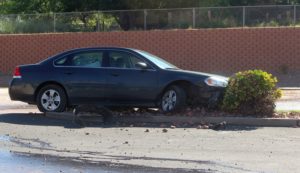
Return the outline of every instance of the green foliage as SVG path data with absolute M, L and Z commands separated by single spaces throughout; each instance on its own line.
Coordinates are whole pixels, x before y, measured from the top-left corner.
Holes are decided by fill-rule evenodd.
M 273 20 L 269 21 L 271 22 L 262 22 L 257 25 L 259 27 L 267 27 L 265 26 L 275 27 L 279 26 L 279 23 L 277 21 Z
M 104 31 L 117 30 L 121 30 L 118 21 L 114 15 L 110 13 L 98 13 L 94 12 L 96 13 L 82 13 L 74 14 L 76 13 L 71 13 L 68 15 L 60 14 L 62 15 L 56 15 L 56 31 L 59 32 L 79 32 L 83 31 L 87 32 Z
M 261 5 L 280 4 L 284 5 L 291 4 L 299 4 L 300 0 L 292 0 L 288 1 L 282 0 L 202 0 L 0 0 L 0 14 L 29 14 L 46 13 L 50 14 L 64 12 L 78 12 L 93 11 L 116 10 L 149 9 L 176 8 L 201 7 L 234 6 L 241 5 L 245 6 L 250 5 Z M 120 28 L 124 30 L 136 30 L 143 29 L 144 27 L 140 18 L 144 14 L 138 14 L 132 11 L 129 13 L 111 13 L 108 20 L 97 20 L 91 19 L 85 16 L 85 15 L 74 17 L 68 21 L 67 20 L 57 21 L 57 31 L 66 31 L 70 32 L 75 31 L 103 31 Z M 196 20 L 196 28 L 214 28 L 237 27 L 242 25 L 242 19 L 239 18 L 240 14 L 234 14 L 239 10 L 232 10 L 224 8 L 223 10 L 216 10 L 210 9 L 211 13 L 210 17 L 206 20 L 208 16 L 207 11 L 203 14 L 197 12 L 196 16 L 200 16 Z M 50 25 L 44 26 L 39 22 L 36 23 L 31 21 L 27 22 L 18 22 L 16 27 L 21 28 L 21 29 L 16 28 L 11 22 L 0 21 L 1 27 L 0 32 L 15 33 L 14 30 L 22 32 L 22 27 L 28 32 L 38 31 L 45 32 L 50 31 Z M 148 29 L 177 28 L 191 28 L 192 22 L 187 20 L 188 17 L 183 19 L 184 21 L 179 20 L 170 24 L 166 19 L 160 19 L 156 22 L 151 22 L 150 16 L 148 18 L 149 22 Z M 282 22 L 276 20 L 268 22 L 254 22 L 248 26 L 274 26 L 283 25 L 287 26 L 294 23 L 290 20 L 283 20 Z M 35 26 L 29 26 L 30 23 L 38 25 L 37 30 Z
M 299 4 L 300 0 L 288 0 L 290 1 L 282 0 L 222 0 L 0 0 L 0 13 L 4 14 L 8 14 L 15 13 L 13 14 L 26 13 L 38 13 L 61 12 L 88 11 L 99 10 L 118 10 L 141 9 L 173 8 L 200 7 L 227 6 L 236 6 L 259 5 L 278 5 Z
M 9 16 L 0 18 L 0 33 L 34 33 L 49 32 L 53 31 L 53 20 L 51 16 L 52 15 L 11 15 Z
M 291 26 L 293 25 L 293 21 L 288 19 L 281 21 L 272 20 L 270 21 L 262 21 L 258 23 L 250 24 L 250 26 L 261 27 L 271 27 L 286 26 Z
M 37 13 L 60 12 L 70 12 L 83 11 L 106 10 L 118 10 L 141 9 L 146 9 L 169 8 L 182 8 L 189 7 L 208 6 L 212 6 L 225 5 L 223 1 L 217 0 L 164 0 L 21 0 L 0 0 L 0 12 L 8 14 L 9 13 Z
M 200 7 L 227 6 L 236 6 L 259 5 L 278 5 L 299 4 L 300 0 L 288 0 L 290 1 L 282 0 L 222 0 L 0 0 L 0 13 L 5 14 L 36 13 L 63 12 L 87 11 L 100 10 L 118 10 L 141 9 L 173 8 Z
M 235 74 L 234 76 L 229 79 L 228 87 L 226 89 L 223 102 L 223 109 L 231 112 L 245 114 L 249 115 L 268 116 L 272 116 L 274 112 L 275 106 L 275 100 L 281 97 L 281 90 L 276 88 L 277 79 L 270 74 L 261 70 L 250 70 L 248 71 L 240 72 Z
M 237 27 L 241 25 L 238 22 L 238 21 L 233 18 L 229 18 L 227 19 L 218 19 L 204 22 L 197 24 L 197 26 L 195 27 L 202 28 L 220 28 Z
M 34 13 L 46 13 L 59 11 L 63 10 L 64 6 L 65 5 L 61 2 L 63 1 L 47 0 L 21 0 L 23 1 L 17 0 L 3 0 L 2 4 L 1 2 L 0 5 L 0 12 L 5 14 L 9 14 Z

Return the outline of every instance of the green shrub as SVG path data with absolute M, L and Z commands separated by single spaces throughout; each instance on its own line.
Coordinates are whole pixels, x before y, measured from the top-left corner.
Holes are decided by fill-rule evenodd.
M 240 72 L 235 74 L 234 76 L 229 79 L 229 82 L 225 92 L 222 108 L 226 111 L 241 114 L 261 116 L 272 116 L 274 112 L 275 106 L 275 100 L 281 97 L 281 90 L 276 88 L 277 79 L 270 74 L 261 70 L 250 70 L 248 71 Z

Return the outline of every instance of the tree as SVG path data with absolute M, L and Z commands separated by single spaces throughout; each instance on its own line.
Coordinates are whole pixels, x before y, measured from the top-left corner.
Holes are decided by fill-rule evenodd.
M 240 6 L 255 5 L 288 4 L 299 4 L 300 0 L 21 0 L 0 0 L 0 14 L 24 14 L 41 13 L 64 12 L 77 12 L 92 11 L 121 10 L 146 9 L 176 8 L 199 7 L 226 6 Z M 140 21 L 142 15 L 131 12 L 123 12 L 121 13 L 111 13 L 111 14 L 119 24 L 122 29 L 126 30 L 130 29 L 130 23 L 139 23 L 136 21 Z M 89 14 L 85 13 L 81 13 L 74 16 L 73 19 L 75 21 L 81 20 L 86 28 L 90 18 Z M 142 27 L 144 26 L 139 26 L 135 24 L 135 26 Z
M 37 13 L 60 12 L 89 11 L 98 10 L 118 10 L 141 9 L 173 8 L 199 7 L 224 6 L 235 6 L 258 5 L 273 5 L 280 4 L 284 5 L 291 4 L 299 4 L 300 0 L 21 0 L 0 0 L 0 12 L 5 14 L 10 13 Z
M 235 6 L 239 6 L 256 5 L 284 5 L 299 4 L 300 0 L 224 0 L 229 2 L 228 5 Z
M 2 13 L 12 14 L 27 13 L 45 13 L 57 11 L 62 11 L 63 9 L 63 5 L 60 1 L 50 0 L 24 0 L 20 1 L 16 0 L 3 0 L 2 4 L 0 4 L 1 9 L 3 9 Z

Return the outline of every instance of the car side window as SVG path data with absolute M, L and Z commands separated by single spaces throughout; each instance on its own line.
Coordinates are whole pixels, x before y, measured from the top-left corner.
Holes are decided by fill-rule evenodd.
M 72 66 L 89 67 L 102 67 L 103 53 L 101 52 L 88 52 L 84 53 L 80 53 L 76 54 L 71 58 L 70 63 Z
M 109 67 L 122 68 L 128 69 L 132 69 L 137 68 L 136 65 L 139 62 L 145 62 L 139 58 L 138 58 L 132 54 L 126 52 L 118 51 L 110 51 L 109 54 Z
M 65 57 L 61 58 L 56 61 L 55 60 L 55 65 L 60 66 L 65 65 L 67 61 L 67 58 L 69 57 Z
M 93 52 L 82 52 L 69 55 L 60 59 L 55 62 L 55 65 L 60 66 L 69 66 L 88 67 L 102 67 L 103 57 L 103 52 L 99 51 L 95 51 Z

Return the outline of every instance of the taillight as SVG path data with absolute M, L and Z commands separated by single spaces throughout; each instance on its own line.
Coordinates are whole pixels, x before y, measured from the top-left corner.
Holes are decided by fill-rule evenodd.
M 21 78 L 22 76 L 21 77 L 20 67 L 16 67 L 15 69 L 13 78 Z

